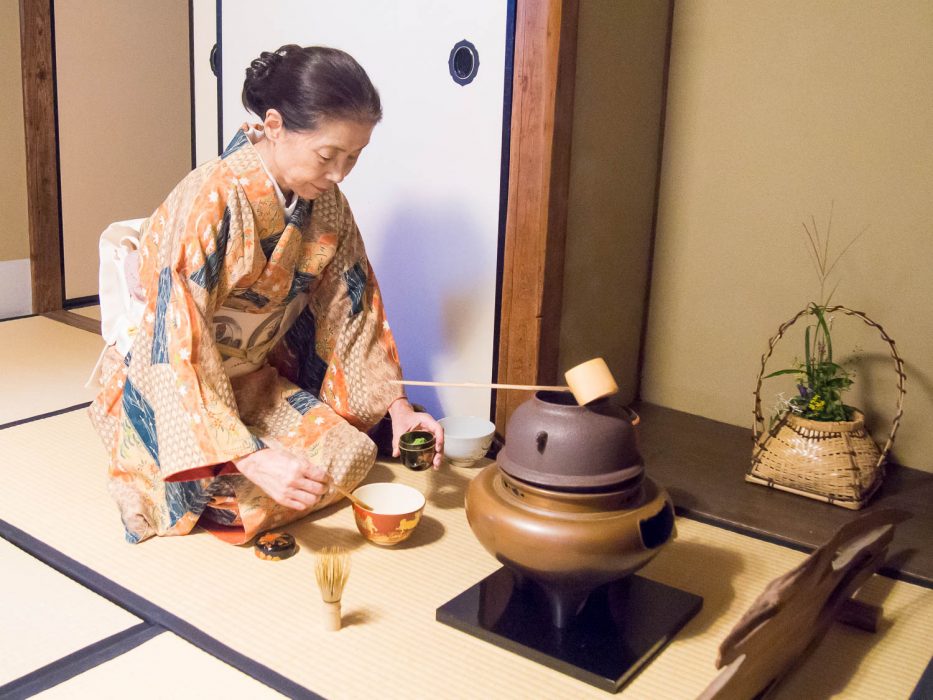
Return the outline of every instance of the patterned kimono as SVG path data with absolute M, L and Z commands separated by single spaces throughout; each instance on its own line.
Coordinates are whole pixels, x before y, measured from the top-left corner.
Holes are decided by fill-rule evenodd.
M 134 543 L 155 535 L 184 535 L 199 523 L 229 542 L 244 543 L 264 529 L 285 524 L 309 513 L 282 507 L 238 472 L 230 461 L 275 444 L 327 470 L 334 481 L 350 489 L 363 479 L 375 461 L 376 447 L 364 432 L 377 422 L 402 391 L 388 380 L 401 378 L 397 351 L 358 230 L 345 197 L 335 188 L 313 201 L 299 200 L 287 221 L 272 182 L 251 142 L 240 132 L 222 156 L 191 172 L 144 224 L 141 234 L 140 279 L 146 298 L 146 310 L 126 358 L 111 348 L 101 376 L 102 389 L 89 409 L 92 422 L 110 452 L 109 489 L 118 504 L 129 541 Z M 220 350 L 240 341 L 217 321 L 224 309 L 272 315 L 260 328 L 267 346 L 251 359 L 262 369 L 230 380 Z M 292 310 L 293 322 L 282 335 L 285 308 Z M 340 497 L 332 490 L 315 507 L 323 507 Z M 231 516 L 201 518 L 206 510 Z

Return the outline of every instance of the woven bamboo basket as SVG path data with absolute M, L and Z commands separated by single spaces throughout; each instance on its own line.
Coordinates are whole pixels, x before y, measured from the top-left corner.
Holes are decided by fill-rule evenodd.
M 787 411 L 767 432 L 761 410 L 761 390 L 766 365 L 777 343 L 788 329 L 802 317 L 810 314 L 807 307 L 782 325 L 769 342 L 769 349 L 763 356 L 755 392 L 755 410 L 754 443 L 751 466 L 745 477 L 746 481 L 821 500 L 850 509 L 859 509 L 865 505 L 882 483 L 885 465 L 902 417 L 906 377 L 894 343 L 881 326 L 862 313 L 842 306 L 826 308 L 826 313 L 840 312 L 860 319 L 868 325 L 877 329 L 890 348 L 898 379 L 898 396 L 894 419 L 887 441 L 880 450 L 864 426 L 864 416 L 857 410 L 851 421 L 826 422 L 807 420 Z

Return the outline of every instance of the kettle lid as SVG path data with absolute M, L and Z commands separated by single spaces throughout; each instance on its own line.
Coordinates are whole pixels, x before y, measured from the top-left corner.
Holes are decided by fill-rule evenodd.
M 644 465 L 636 443 L 635 431 L 629 414 L 608 399 L 602 399 L 583 406 L 578 405 L 570 392 L 540 391 L 516 409 L 508 421 L 504 446 L 497 458 L 500 468 L 511 476 L 532 484 L 561 490 L 578 491 L 610 490 L 626 482 L 640 481 L 643 476 Z

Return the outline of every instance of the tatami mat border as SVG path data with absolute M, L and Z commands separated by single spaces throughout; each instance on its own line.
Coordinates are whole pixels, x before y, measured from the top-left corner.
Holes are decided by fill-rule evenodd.
M 933 696 L 933 657 L 931 659 L 913 692 L 911 694 L 909 700 L 930 700 Z
M 320 696 L 286 677 L 225 645 L 196 627 L 89 568 L 43 542 L 5 521 L 0 519 L 0 536 L 54 569 L 101 596 L 139 617 L 149 624 L 168 630 L 197 647 L 290 698 L 298 700 L 324 700 Z
M 25 314 L 17 316 L 9 317 L 4 318 L 0 319 L 0 323 L 11 321 L 19 320 L 33 317 L 39 315 L 35 313 L 31 313 L 29 314 Z
M 67 300 L 64 303 L 64 310 L 71 311 L 76 308 L 82 308 L 88 306 L 93 306 L 100 305 L 100 299 L 99 294 L 94 294 Z
M 165 632 L 164 628 L 144 622 L 87 646 L 8 683 L 0 687 L 0 698 L 7 700 L 18 700 L 32 696 L 68 680 L 103 663 L 107 662 Z
M 0 424 L 0 430 L 15 427 L 24 424 L 43 419 L 54 417 L 66 413 L 86 408 L 90 406 L 91 402 L 85 402 L 68 407 L 9 422 L 4 424 Z

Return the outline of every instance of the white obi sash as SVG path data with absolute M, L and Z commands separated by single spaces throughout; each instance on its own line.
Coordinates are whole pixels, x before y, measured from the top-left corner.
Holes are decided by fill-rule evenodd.
M 262 367 L 269 352 L 293 324 L 306 303 L 307 293 L 297 295 L 289 304 L 269 313 L 251 313 L 224 307 L 219 308 L 213 318 L 215 343 L 223 359 L 223 366 L 228 377 L 233 378 L 248 374 Z

